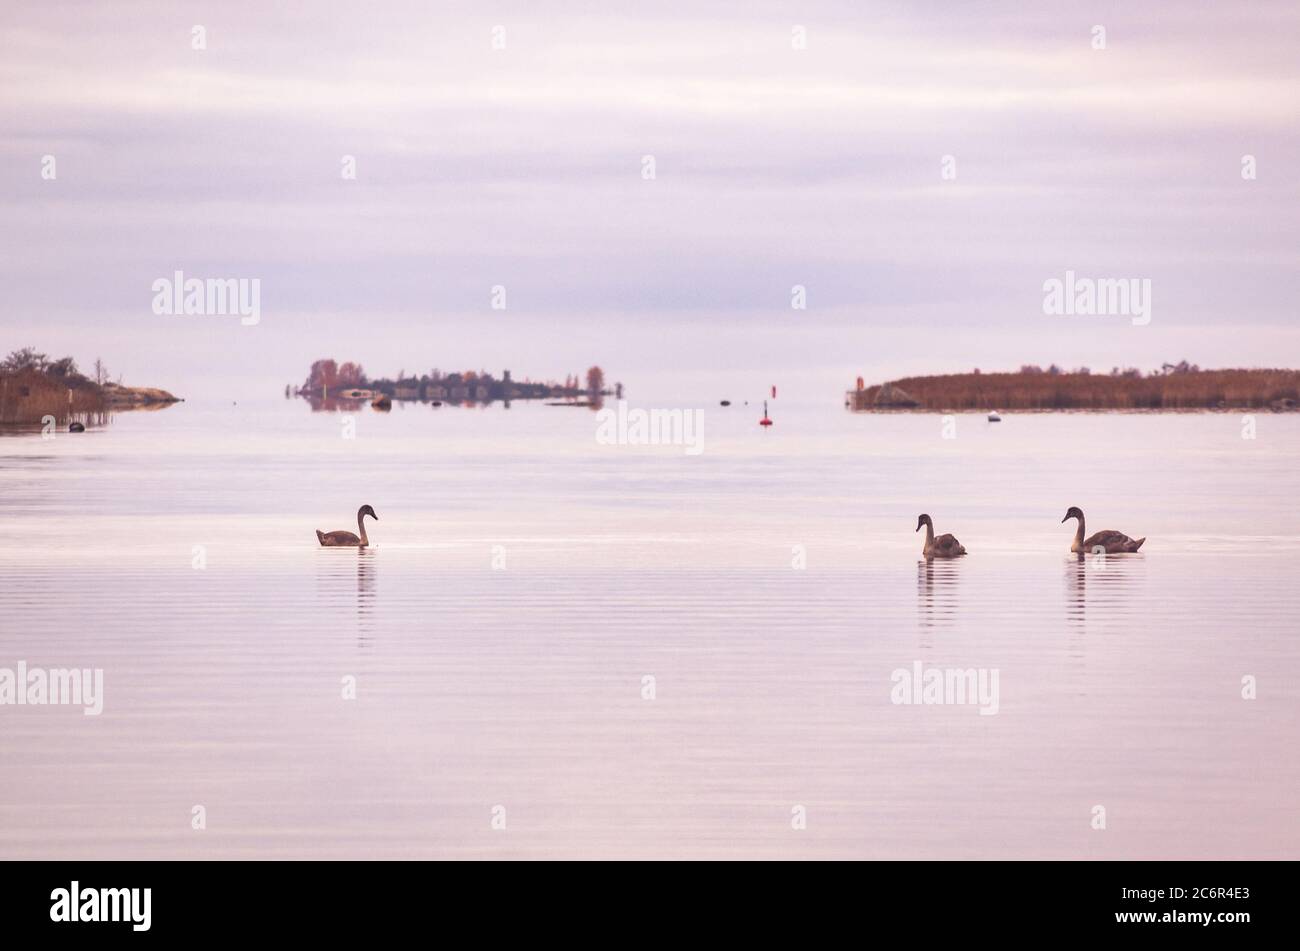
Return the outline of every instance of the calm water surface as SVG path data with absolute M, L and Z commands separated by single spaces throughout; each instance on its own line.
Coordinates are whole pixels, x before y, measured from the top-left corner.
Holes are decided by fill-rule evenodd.
M 104 713 L 90 718 L 74 707 L 0 706 L 0 857 L 870 857 L 1239 858 L 1300 856 L 1298 588 L 1300 416 L 1261 414 L 1248 441 L 1239 415 L 1010 415 L 999 425 L 962 415 L 950 440 L 934 415 L 851 416 L 834 406 L 773 405 L 774 428 L 760 431 L 756 406 L 706 407 L 702 455 L 671 447 L 598 446 L 590 411 L 515 404 L 508 410 L 397 405 L 391 414 L 357 412 L 355 439 L 343 439 L 343 417 L 278 400 L 257 404 L 183 404 L 158 413 L 125 414 L 87 435 L 0 437 L 0 665 L 104 668 Z M 891 704 L 891 675 L 916 663 L 999 671 L 999 709 Z M 1091 531 L 1112 528 L 1149 539 L 1140 554 L 1081 564 L 1069 554 L 1068 505 L 1084 508 Z M 922 564 L 915 516 L 924 510 L 972 552 L 957 563 Z M 362 502 L 378 510 L 370 551 L 319 549 L 313 530 L 352 529 Z M 1241 699 L 1245 675 L 1257 677 L 1258 699 Z M 191 829 L 193 806 L 206 808 L 207 829 Z M 1106 808 L 1106 830 L 1091 828 L 1096 805 Z M 805 808 L 807 829 L 791 828 L 794 807 Z

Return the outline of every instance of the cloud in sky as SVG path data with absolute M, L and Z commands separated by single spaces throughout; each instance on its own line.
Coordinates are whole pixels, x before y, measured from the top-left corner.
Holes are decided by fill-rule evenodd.
M 311 358 L 331 353 L 388 373 L 419 360 L 443 367 L 509 365 L 558 376 L 596 359 L 630 379 L 726 364 L 753 373 L 789 364 L 839 380 L 851 367 L 880 373 L 1036 362 L 1135 363 L 1186 356 L 1201 363 L 1300 363 L 1296 329 L 1300 10 L 1290 3 L 1045 4 L 757 3 L 732 12 L 723 4 L 389 4 L 138 3 L 128 8 L 55 2 L 0 11 L 1 330 L 7 343 L 105 357 L 139 381 L 185 385 L 196 376 L 298 379 Z M 1042 284 L 1066 271 L 1153 280 L 1152 326 L 1068 322 L 1042 314 Z M 152 315 L 150 283 L 178 268 L 197 276 L 261 278 L 263 319 L 257 328 Z M 791 285 L 807 285 L 809 310 L 790 311 Z M 509 311 L 489 310 L 489 289 L 508 287 Z M 1258 180 L 1241 179 L 1242 155 L 1257 156 Z M 44 154 L 57 157 L 57 180 L 39 177 Z M 342 156 L 356 157 L 356 181 L 341 178 Z M 791 49 L 794 25 L 807 29 L 807 50 Z M 205 26 L 207 49 L 191 49 L 193 25 Z M 955 157 L 957 179 L 941 179 L 942 156 Z M 1092 25 L 1106 27 L 1106 50 L 1092 48 Z M 656 179 L 640 176 L 645 154 L 655 156 Z M 495 25 L 505 27 L 505 50 L 491 48 Z

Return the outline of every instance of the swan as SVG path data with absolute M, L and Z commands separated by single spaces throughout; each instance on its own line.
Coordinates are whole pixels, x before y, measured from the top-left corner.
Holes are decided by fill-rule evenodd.
M 368 515 L 377 521 L 378 517 L 372 507 L 368 504 L 363 506 L 358 510 L 357 517 L 359 536 L 347 531 L 335 531 L 323 533 L 317 529 L 316 533 L 321 546 L 326 547 L 368 547 L 368 539 L 363 519 Z
M 923 552 L 925 558 L 954 558 L 966 554 L 966 550 L 952 534 L 945 534 L 935 538 L 931 515 L 923 514 L 918 517 L 917 532 L 924 525 L 927 531 Z
M 1124 534 L 1113 530 L 1104 530 L 1084 539 L 1085 521 L 1084 514 L 1080 508 L 1071 506 L 1065 514 L 1062 523 L 1072 518 L 1078 518 L 1078 527 L 1070 549 L 1074 553 L 1091 553 L 1099 548 L 1108 554 L 1137 552 L 1145 541 L 1145 537 L 1135 540 Z

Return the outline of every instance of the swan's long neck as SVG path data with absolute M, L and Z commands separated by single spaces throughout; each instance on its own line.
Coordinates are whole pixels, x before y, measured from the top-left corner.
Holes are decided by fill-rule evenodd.
M 926 529 L 925 548 L 928 549 L 933 546 L 934 538 L 934 531 L 932 521 L 928 519 L 926 521 Z
M 1081 512 L 1074 517 L 1079 519 L 1079 528 L 1074 530 L 1074 544 L 1071 544 L 1070 551 L 1083 551 L 1083 513 Z
M 368 546 L 368 538 L 366 532 L 364 521 L 364 514 L 359 512 L 358 515 L 359 537 L 363 546 Z

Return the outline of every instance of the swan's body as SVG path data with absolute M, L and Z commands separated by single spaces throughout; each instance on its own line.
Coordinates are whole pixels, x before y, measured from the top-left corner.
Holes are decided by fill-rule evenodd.
M 1068 509 L 1062 522 L 1067 521 L 1071 518 L 1077 518 L 1078 526 L 1070 550 L 1076 553 L 1093 553 L 1099 549 L 1107 554 L 1128 553 L 1137 552 L 1145 541 L 1145 537 L 1136 540 L 1120 532 L 1112 530 L 1104 530 L 1085 538 L 1085 518 L 1081 509 L 1072 506 Z
M 923 557 L 928 558 L 954 558 L 966 554 L 966 550 L 954 536 L 950 534 L 935 536 L 931 517 L 927 514 L 923 514 L 918 517 L 917 532 L 924 525 L 926 529 L 926 537 L 923 549 Z
M 378 517 L 370 505 L 363 505 L 358 511 L 357 518 L 359 535 L 346 531 L 339 530 L 326 533 L 317 530 L 318 541 L 322 547 L 368 547 L 368 539 L 364 523 L 364 517 L 368 515 L 377 521 Z

